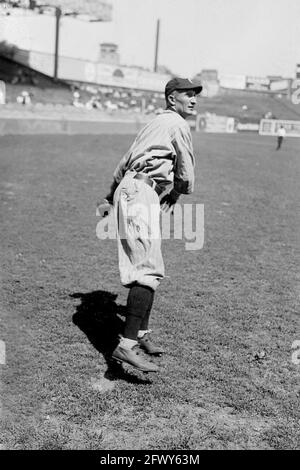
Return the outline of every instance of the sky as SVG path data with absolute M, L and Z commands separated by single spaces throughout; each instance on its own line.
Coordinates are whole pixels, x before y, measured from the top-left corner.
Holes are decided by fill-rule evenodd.
M 300 0 L 153 0 L 108 0 L 113 6 L 113 16 L 116 41 L 118 43 L 122 64 L 139 65 L 153 69 L 155 53 L 156 21 L 160 18 L 160 38 L 158 64 L 167 66 L 173 72 L 182 76 L 192 77 L 204 68 L 214 68 L 225 74 L 242 74 L 259 76 L 276 75 L 287 77 L 295 77 L 296 63 L 300 63 Z

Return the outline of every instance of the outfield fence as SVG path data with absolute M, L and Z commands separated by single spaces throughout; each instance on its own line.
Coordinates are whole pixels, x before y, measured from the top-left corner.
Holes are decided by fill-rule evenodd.
M 260 135 L 268 135 L 275 136 L 280 126 L 283 126 L 286 131 L 286 137 L 300 137 L 300 121 L 284 120 L 263 119 L 260 121 L 259 132 Z

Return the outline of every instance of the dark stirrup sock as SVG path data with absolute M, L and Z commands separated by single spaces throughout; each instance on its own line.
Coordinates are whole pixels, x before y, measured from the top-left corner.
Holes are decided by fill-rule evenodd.
M 154 297 L 154 290 L 153 293 L 151 301 L 148 306 L 147 310 L 143 318 L 139 329 L 142 330 L 148 330 L 148 327 L 151 310 L 153 305 Z
M 142 322 L 145 316 L 149 312 L 150 313 L 153 302 L 154 295 L 154 291 L 150 287 L 144 286 L 138 284 L 131 287 L 128 295 L 127 304 L 127 314 L 125 324 L 124 333 L 124 337 L 127 338 L 136 340 L 138 332 L 141 328 Z

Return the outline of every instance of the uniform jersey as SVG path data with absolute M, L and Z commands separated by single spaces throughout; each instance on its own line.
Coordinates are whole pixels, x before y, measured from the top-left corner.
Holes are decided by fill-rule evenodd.
M 286 130 L 283 128 L 279 128 L 277 132 L 277 136 L 281 137 L 285 137 L 286 135 Z
M 140 131 L 131 147 L 121 160 L 114 173 L 114 178 L 118 185 L 128 171 L 132 171 L 145 173 L 155 181 L 163 190 L 173 183 L 175 191 L 184 194 L 190 194 L 194 188 L 194 171 L 195 161 L 193 152 L 192 139 L 189 125 L 179 114 L 171 110 L 166 110 L 150 122 Z

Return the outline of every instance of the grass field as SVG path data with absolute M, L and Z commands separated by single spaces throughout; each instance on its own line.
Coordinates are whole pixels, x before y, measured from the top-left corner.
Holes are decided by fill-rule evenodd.
M 159 374 L 145 375 L 128 366 L 122 369 L 112 367 L 108 358 L 122 327 L 127 292 L 119 283 L 116 246 L 113 240 L 99 241 L 95 235 L 95 201 L 106 193 L 115 166 L 132 141 L 132 136 L 8 136 L 0 137 L 2 298 L 0 309 L 0 339 L 6 343 L 6 365 L 0 365 L 2 413 L 0 443 L 5 449 L 165 449 L 169 450 L 208 449 L 300 449 L 299 420 L 299 366 L 292 361 L 292 343 L 300 339 L 299 322 L 299 212 L 300 140 L 291 138 L 285 141 L 281 151 L 276 152 L 274 138 L 243 134 L 235 135 L 194 134 L 194 145 L 197 158 L 196 191 L 181 201 L 205 204 L 205 244 L 201 251 L 185 251 L 183 240 L 164 241 L 163 248 L 167 276 L 157 293 L 151 325 L 157 341 L 165 347 L 167 354 L 156 360 L 161 366 Z

